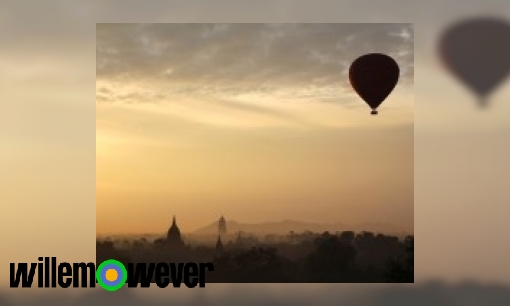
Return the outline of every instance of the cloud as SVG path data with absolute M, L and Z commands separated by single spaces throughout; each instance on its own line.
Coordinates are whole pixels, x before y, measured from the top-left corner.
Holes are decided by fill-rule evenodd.
M 294 115 L 288 112 L 268 107 L 258 105 L 243 103 L 231 100 L 215 100 L 212 102 L 224 107 L 236 110 L 264 115 L 292 122 L 302 126 L 312 126 L 312 124 L 304 119 Z
M 414 39 L 413 25 L 409 24 L 97 24 L 96 66 L 97 78 L 103 85 L 97 95 L 98 102 L 154 103 L 166 99 L 170 101 L 178 97 L 214 97 L 221 101 L 227 101 L 249 95 L 255 99 L 271 97 L 278 98 L 278 102 L 312 100 L 318 102 L 343 101 L 342 96 L 352 94 L 347 75 L 350 63 L 357 57 L 365 53 L 380 52 L 392 55 L 400 63 L 403 83 L 413 83 Z M 113 94 L 120 88 L 130 88 L 137 92 L 126 95 Z
M 341 72 L 345 71 L 352 60 L 366 52 L 384 52 L 395 56 L 404 69 L 413 64 L 413 25 L 405 24 L 97 24 L 97 78 L 151 78 L 163 79 L 167 77 L 169 81 L 210 82 L 216 83 L 229 82 L 259 84 L 269 81 L 281 84 L 307 84 L 316 79 L 329 79 L 338 78 Z M 412 74 L 403 76 L 412 79 Z M 394 35 L 403 33 L 407 35 Z

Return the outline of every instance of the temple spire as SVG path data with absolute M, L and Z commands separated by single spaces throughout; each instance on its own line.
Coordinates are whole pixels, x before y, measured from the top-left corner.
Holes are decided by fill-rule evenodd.
M 180 231 L 177 225 L 175 214 L 172 219 L 172 224 L 169 229 L 167 233 L 167 243 L 171 244 L 172 245 L 179 246 L 183 245 L 183 242 Z
M 218 230 L 219 235 L 226 235 L 226 221 L 223 215 L 222 215 L 219 220 L 218 223 Z
M 216 251 L 219 252 L 223 252 L 224 248 L 223 249 L 223 244 L 221 240 L 221 238 L 219 235 L 218 238 L 216 245 Z

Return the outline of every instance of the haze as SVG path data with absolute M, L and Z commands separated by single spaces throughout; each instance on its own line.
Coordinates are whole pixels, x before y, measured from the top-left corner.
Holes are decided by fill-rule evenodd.
M 181 230 L 189 232 L 211 223 L 221 215 L 230 220 L 249 223 L 289 220 L 317 222 L 341 222 L 346 224 L 387 223 L 413 233 L 413 107 L 413 79 L 414 37 L 412 24 L 158 24 L 98 24 L 96 53 L 97 161 L 97 234 L 163 233 L 170 224 L 172 215 L 176 215 Z M 350 88 L 347 75 L 348 66 L 356 57 L 371 52 L 385 53 L 395 58 L 401 67 L 401 80 L 376 117 L 370 115 L 370 110 Z

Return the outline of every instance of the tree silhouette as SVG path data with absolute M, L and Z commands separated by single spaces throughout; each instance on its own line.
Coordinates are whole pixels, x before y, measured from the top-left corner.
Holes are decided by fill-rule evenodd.
M 354 241 L 356 234 L 352 231 L 345 231 L 340 234 L 340 238 L 342 241 L 343 242 L 350 244 L 352 244 Z
M 404 260 L 399 260 L 394 258 L 389 261 L 388 266 L 388 271 L 386 274 L 387 282 L 396 283 L 414 283 L 414 237 L 408 235 L 405 239 L 406 252 L 406 256 Z
M 208 283 L 278 283 L 297 282 L 306 283 L 313 282 L 317 283 L 364 282 L 372 283 L 389 282 L 414 282 L 414 236 L 407 236 L 403 242 L 398 237 L 368 232 L 357 233 L 350 231 L 323 234 L 306 231 L 273 237 L 269 241 L 257 240 L 257 236 L 246 233 L 242 235 L 232 235 L 232 239 L 226 242 L 221 253 L 216 247 L 217 237 L 210 237 L 205 240 L 196 239 L 184 248 L 175 248 L 167 245 L 163 238 L 152 241 L 142 239 L 126 241 L 97 241 L 97 262 L 113 258 L 125 263 L 135 259 L 134 263 L 181 262 L 213 262 L 215 270 L 209 273 Z
M 329 233 L 325 233 L 320 237 L 316 239 L 316 243 L 317 247 L 315 251 L 310 254 L 306 260 L 304 270 L 306 277 L 310 279 L 313 282 L 341 282 L 346 279 L 346 275 L 349 271 L 349 267 L 352 263 L 356 255 L 356 250 L 351 246 L 341 241 L 339 237 L 330 235 Z
M 127 255 L 115 248 L 113 242 L 107 241 L 102 242 L 96 241 L 96 265 L 106 260 L 113 259 L 118 260 L 126 266 L 131 260 Z
M 253 248 L 248 251 L 235 256 L 232 261 L 236 274 L 241 281 L 256 282 L 273 282 L 277 279 L 281 279 L 283 277 L 282 268 L 282 259 L 276 254 L 276 250 L 272 248 L 266 248 L 256 247 L 258 248 Z

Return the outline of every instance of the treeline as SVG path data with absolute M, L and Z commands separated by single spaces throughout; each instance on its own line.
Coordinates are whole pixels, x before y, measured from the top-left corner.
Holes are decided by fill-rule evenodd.
M 287 283 L 291 282 L 308 283 L 348 283 L 359 282 L 382 283 L 388 282 L 407 283 L 414 283 L 414 236 L 407 236 L 403 241 L 394 236 L 378 235 L 368 232 L 357 234 L 350 232 L 331 234 L 326 232 L 322 234 L 308 235 L 308 239 L 272 244 L 262 244 L 252 240 L 243 241 L 240 239 L 227 243 L 219 248 L 210 246 L 186 247 L 178 249 L 166 248 L 159 243 L 133 243 L 131 248 L 117 248 L 112 241 L 97 242 L 97 261 L 113 258 L 125 263 L 192 262 L 210 262 L 214 264 L 215 271 L 208 274 L 207 283 Z

